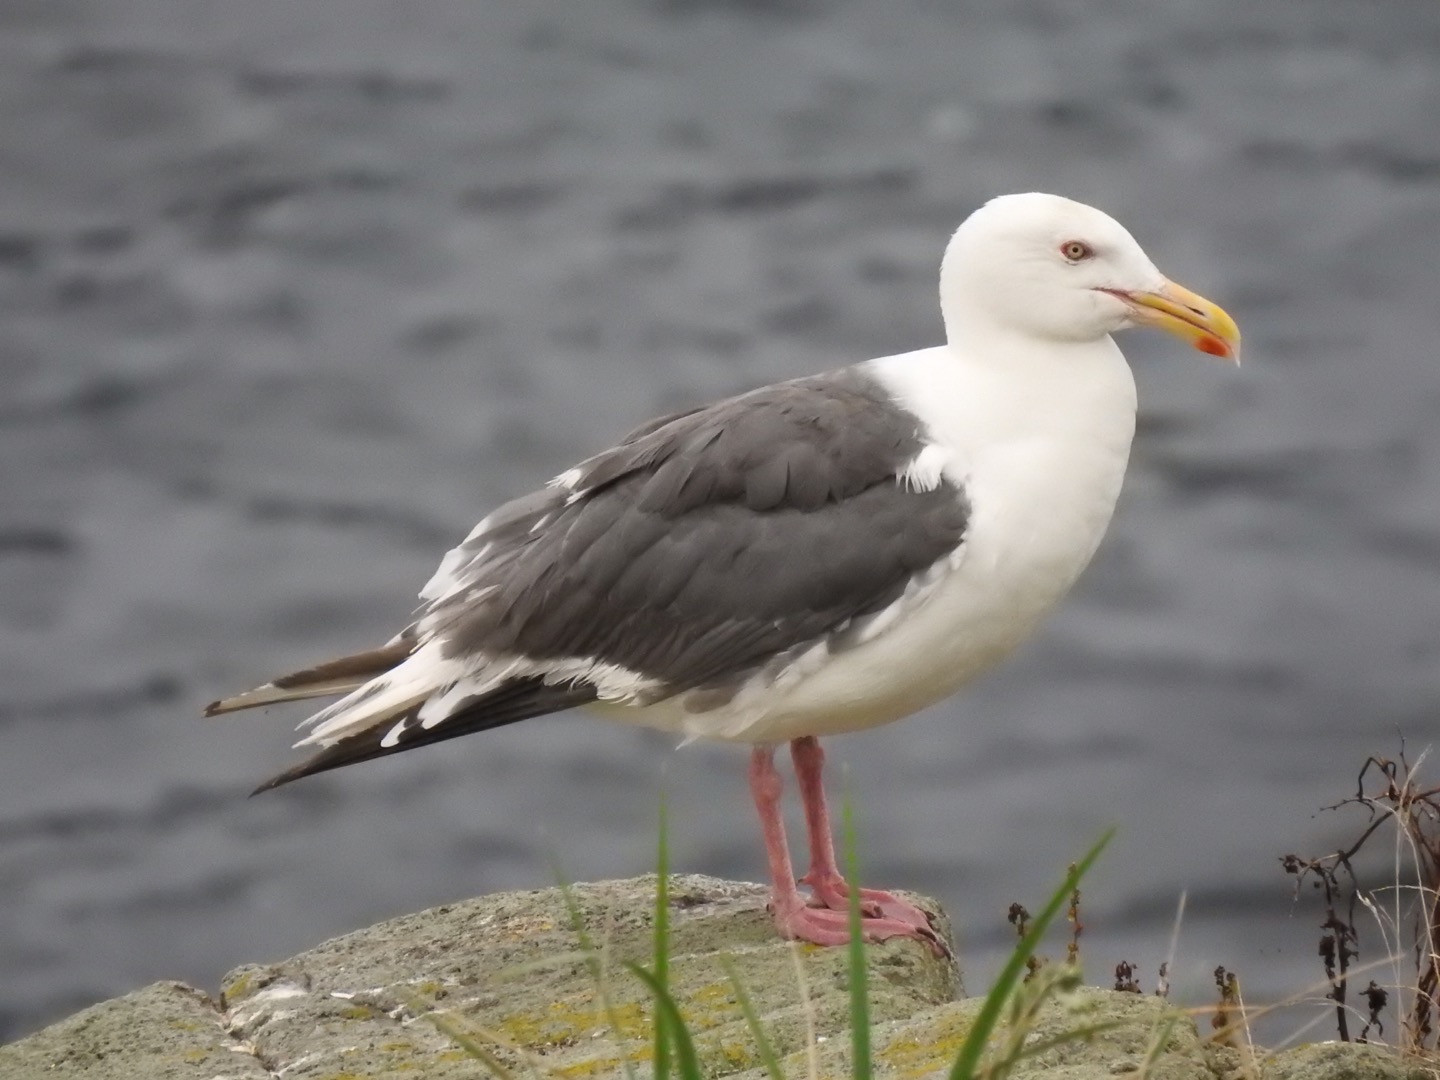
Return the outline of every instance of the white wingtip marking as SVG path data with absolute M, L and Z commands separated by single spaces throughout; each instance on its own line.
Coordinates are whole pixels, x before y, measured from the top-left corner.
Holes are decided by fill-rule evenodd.
M 455 661 L 441 658 L 439 645 L 424 646 L 395 668 L 303 722 L 301 728 L 313 728 L 296 746 L 320 745 L 328 746 L 393 718 L 398 714 L 423 702 L 439 689 L 448 686 L 463 675 L 463 667 Z
M 491 526 L 495 514 L 490 514 L 481 519 L 473 528 L 462 543 L 449 550 L 443 557 L 440 565 L 421 591 L 418 597 L 423 601 L 435 601 L 454 587 L 463 568 L 485 554 L 490 545 L 484 545 L 477 554 L 467 551 L 466 546 L 484 534 Z
M 547 486 L 554 488 L 560 488 L 573 492 L 582 479 L 583 473 L 579 467 L 573 467 L 555 476 L 549 481 Z
M 445 721 L 460 704 L 467 699 L 481 696 L 508 678 L 517 665 L 513 661 L 498 667 L 486 667 L 478 677 L 461 678 L 429 698 L 421 707 L 417 715 L 422 728 L 428 730 Z
M 950 451 L 945 447 L 935 442 L 925 446 L 897 475 L 902 486 L 913 492 L 926 492 L 934 490 L 939 487 L 944 477 L 944 470 L 951 457 Z

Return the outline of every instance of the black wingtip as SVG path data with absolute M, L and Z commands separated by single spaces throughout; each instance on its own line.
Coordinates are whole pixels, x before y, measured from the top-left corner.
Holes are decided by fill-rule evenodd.
M 291 778 L 282 774 L 266 781 L 249 793 L 248 797 L 251 798 L 278 787 L 288 782 Z
M 289 776 L 288 773 L 282 773 L 267 780 L 250 792 L 248 797 L 252 798 L 265 792 L 272 790 L 285 784 L 298 777 Z
M 261 784 L 251 793 L 252 797 L 304 777 L 396 753 L 470 733 L 507 725 L 537 716 L 589 703 L 596 699 L 596 690 L 590 685 L 546 685 L 541 676 L 529 676 L 516 680 L 468 703 L 464 703 L 441 724 L 429 729 L 418 725 L 403 728 L 397 741 L 386 746 L 386 735 L 395 728 L 393 723 L 383 723 L 329 746 Z M 406 716 L 412 719 L 418 710 L 411 710 Z M 390 717 L 390 721 L 403 721 L 404 717 Z
M 330 747 L 292 767 L 268 779 L 249 794 L 252 797 L 310 775 L 339 767 L 359 759 L 345 753 L 342 748 Z

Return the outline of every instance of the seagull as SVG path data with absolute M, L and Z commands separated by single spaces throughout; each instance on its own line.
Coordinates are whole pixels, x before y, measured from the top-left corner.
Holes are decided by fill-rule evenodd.
M 1073 584 L 1095 551 L 1113 514 L 1135 428 L 1136 384 L 1111 334 L 1131 326 L 1158 326 L 1205 353 L 1239 362 L 1240 333 L 1225 310 L 1165 278 L 1126 229 L 1102 211 L 1058 196 L 1026 192 L 992 199 L 959 225 L 942 256 L 939 292 L 947 343 L 775 384 L 650 421 L 619 442 L 490 513 L 442 560 L 411 623 L 381 647 L 306 668 L 207 707 L 207 716 L 301 699 L 340 696 L 300 724 L 312 756 L 263 784 L 257 793 L 323 771 L 581 706 L 612 719 L 682 736 L 749 744 L 749 786 L 761 823 L 772 886 L 770 907 L 780 936 L 825 945 L 847 942 L 850 889 L 837 864 L 823 782 L 821 737 L 889 724 L 944 698 L 1013 651 Z M 927 913 L 885 890 L 860 889 L 861 933 L 866 941 L 913 937 L 945 953 Z M 809 844 L 809 869 L 797 882 L 785 833 L 775 750 L 789 743 Z

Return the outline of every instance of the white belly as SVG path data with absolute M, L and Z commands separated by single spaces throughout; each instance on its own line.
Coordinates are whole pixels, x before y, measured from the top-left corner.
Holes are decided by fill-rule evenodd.
M 1053 403 L 1060 416 L 1049 420 L 1042 402 L 1028 401 L 1024 419 L 1005 431 L 1006 417 L 987 407 L 985 385 L 952 385 L 949 410 L 934 392 L 934 371 L 918 367 L 932 362 L 936 349 L 877 362 L 899 366 L 892 381 L 923 375 L 928 400 L 943 403 L 928 417 L 930 432 L 949 449 L 946 477 L 971 495 L 971 516 L 963 546 L 940 570 L 938 582 L 921 595 L 897 602 L 908 606 L 886 629 L 866 642 L 832 653 L 821 643 L 780 672 L 762 673 L 723 706 L 701 694 L 684 695 L 641 708 L 604 704 L 599 710 L 612 718 L 703 738 L 749 742 L 777 742 L 801 736 L 853 731 L 892 722 L 941 699 L 1005 656 L 1031 633 L 1043 615 L 1064 595 L 1090 560 L 1110 520 L 1121 485 L 1134 426 L 1134 387 L 1123 361 L 1112 347 L 1111 384 L 1084 382 L 1078 405 L 1072 392 Z

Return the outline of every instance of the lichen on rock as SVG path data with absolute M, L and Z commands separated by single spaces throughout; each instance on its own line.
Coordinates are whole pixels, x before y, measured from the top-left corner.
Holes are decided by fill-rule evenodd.
M 623 963 L 651 961 L 656 878 L 646 877 L 556 889 L 496 894 L 397 918 L 336 938 L 276 965 L 246 965 L 225 976 L 217 999 L 176 983 L 160 983 L 84 1011 L 0 1050 L 0 1076 L 7 1080 L 258 1080 L 283 1075 L 286 1080 L 443 1080 L 487 1074 L 447 1031 L 464 1033 L 520 1075 L 617 1079 L 627 1063 L 646 1076 L 651 1052 L 651 997 Z M 743 986 L 789 1076 L 806 1077 L 813 1053 L 821 1078 L 849 1076 L 850 971 L 847 950 L 788 944 L 775 937 L 763 887 L 697 876 L 672 876 L 669 883 L 670 920 L 669 979 L 709 1077 L 765 1080 L 758 1048 L 742 1014 L 730 971 Z M 1149 1080 L 1224 1080 L 1224 1061 L 1200 1042 L 1192 1022 L 1153 998 L 1083 988 L 1045 1006 L 1027 1040 L 1027 1048 L 1082 1025 L 1106 1025 L 1086 1041 L 1059 1043 L 1022 1061 L 1010 1075 L 1017 1080 L 1099 1080 L 1147 1068 Z M 911 939 L 866 946 L 874 1068 L 880 1080 L 915 1080 L 946 1075 L 982 1003 L 964 999 L 958 966 Z M 1419 1076 L 1403 1058 L 1364 1047 L 1304 1047 L 1257 1063 L 1250 1073 L 1267 1080 L 1408 1080 Z M 930 900 L 910 898 L 936 916 L 947 940 L 949 925 Z M 571 920 L 572 905 L 594 950 L 587 951 Z M 1151 1045 L 1172 1019 L 1165 1046 Z

